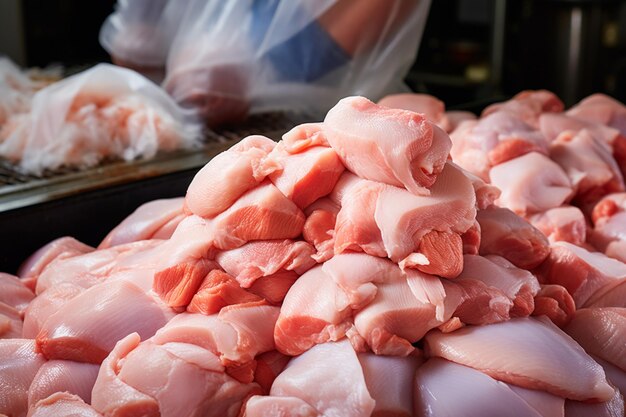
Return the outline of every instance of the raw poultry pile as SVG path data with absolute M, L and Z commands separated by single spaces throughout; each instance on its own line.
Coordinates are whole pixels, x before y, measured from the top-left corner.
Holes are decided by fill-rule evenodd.
M 129 160 L 152 157 L 159 151 L 196 147 L 201 137 L 201 125 L 195 122 L 158 86 L 134 71 L 106 64 L 101 64 L 83 72 L 46 86 L 32 81 L 8 59 L 0 57 L 0 157 L 9 160 L 25 173 L 40 175 L 47 170 L 53 170 L 63 167 L 92 167 L 106 160 L 120 159 Z
M 327 115 L 323 123 L 304 124 L 288 132 L 278 144 L 262 136 L 250 136 L 209 162 L 193 179 L 185 198 L 152 202 L 135 211 L 94 249 L 68 237 L 55 240 L 31 256 L 14 276 L 1 274 L 0 412 L 7 415 L 172 416 L 623 416 L 626 387 L 626 264 L 595 251 L 586 238 L 586 215 L 595 221 L 590 235 L 607 241 L 607 253 L 619 253 L 619 222 L 626 200 L 609 192 L 623 191 L 622 174 L 609 159 L 567 149 L 588 143 L 603 156 L 610 148 L 594 132 L 610 129 L 584 120 L 581 132 L 567 131 L 550 142 L 538 128 L 543 117 L 562 117 L 558 99 L 546 92 L 524 93 L 490 111 L 482 120 L 462 122 L 453 132 L 453 143 L 446 132 L 469 115 L 444 113 L 443 103 L 426 96 L 387 97 L 388 106 L 413 108 L 426 114 L 380 106 L 360 97 L 343 98 Z M 598 183 L 600 169 L 603 160 L 611 177 Z M 621 106 L 605 124 L 618 124 Z M 619 139 L 614 138 L 612 152 L 619 158 Z M 568 200 L 582 207 L 560 207 Z

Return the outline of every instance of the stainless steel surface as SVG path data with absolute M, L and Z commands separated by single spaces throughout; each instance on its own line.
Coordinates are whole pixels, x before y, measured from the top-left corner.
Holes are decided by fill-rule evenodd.
M 40 177 L 22 174 L 10 163 L 0 160 L 0 213 L 81 193 L 185 170 L 199 169 L 213 157 L 248 135 L 259 134 L 278 140 L 287 131 L 297 124 L 314 120 L 311 115 L 280 113 L 253 115 L 248 121 L 236 127 L 208 133 L 206 143 L 199 149 L 163 153 L 150 160 L 138 160 L 129 162 L 119 161 L 108 162 L 96 167 L 88 169 L 65 168 L 52 172 L 46 172 Z

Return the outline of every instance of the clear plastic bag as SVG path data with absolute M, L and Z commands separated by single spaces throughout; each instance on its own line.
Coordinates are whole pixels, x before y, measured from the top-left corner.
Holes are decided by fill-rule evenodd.
M 194 146 L 200 140 L 201 126 L 191 120 L 174 101 L 158 86 L 134 71 L 107 64 L 100 64 L 88 70 L 42 89 L 33 96 L 31 111 L 10 119 L 0 138 L 0 155 L 19 164 L 23 171 L 40 175 L 45 169 L 55 169 L 61 166 L 90 167 L 105 159 L 122 158 L 126 160 L 154 156 L 158 150 L 169 150 Z
M 0 56 L 0 130 L 12 115 L 29 111 L 32 97 L 36 90 L 37 86 L 27 75 L 8 58 Z
M 171 45 L 168 57 L 164 87 L 183 106 L 190 108 L 213 124 L 235 120 L 248 113 L 288 109 L 320 113 L 329 109 L 339 98 L 350 95 L 363 95 L 375 100 L 388 93 L 405 90 L 401 81 L 415 58 L 431 0 L 321 0 L 308 2 L 288 0 L 251 0 L 223 1 L 189 0 L 177 34 Z
M 156 82 L 162 81 L 169 47 L 175 35 L 182 17 L 186 10 L 187 0 L 118 0 L 116 11 L 107 18 L 100 31 L 100 44 L 111 56 L 113 62 L 119 65 L 134 69 Z

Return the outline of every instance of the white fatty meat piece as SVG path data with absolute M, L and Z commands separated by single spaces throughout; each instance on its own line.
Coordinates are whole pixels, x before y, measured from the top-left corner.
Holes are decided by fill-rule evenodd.
M 593 209 L 591 216 L 594 224 L 594 229 L 590 236 L 590 242 L 599 249 L 606 251 L 611 243 L 626 240 L 626 193 L 614 193 L 606 196 L 597 203 Z M 620 244 L 610 250 L 618 256 L 612 256 L 620 260 L 624 257 L 619 255 Z
M 545 318 L 517 318 L 486 326 L 465 327 L 454 332 L 445 334 L 435 330 L 426 336 L 425 347 L 427 354 L 444 358 L 479 370 L 496 379 L 526 388 L 543 390 L 562 397 L 582 401 L 588 400 L 607 401 L 614 395 L 614 389 L 607 383 L 604 371 L 574 340 Z M 484 340 L 489 340 L 487 346 Z
M 39 370 L 35 376 L 30 386 L 28 396 L 28 401 L 29 407 L 35 406 L 39 401 L 44 399 L 57 392 L 67 392 L 76 395 L 88 404 L 91 402 L 91 395 L 92 389 L 99 371 L 99 366 L 94 364 L 76 362 L 72 361 L 58 360 L 53 360 L 45 363 Z
M 85 290 L 82 286 L 69 283 L 62 283 L 48 289 L 39 295 L 32 301 L 24 312 L 23 337 L 35 339 L 46 320 L 67 302 Z
M 15 309 L 15 308 L 4 303 L 0 302 L 0 339 L 10 339 L 23 337 L 23 324 L 22 315 L 19 310 Z
M 599 252 L 590 252 L 585 249 L 566 242 L 557 242 L 552 244 L 550 256 L 537 272 L 544 283 L 561 285 L 570 292 L 578 308 L 584 307 L 619 285 L 626 280 L 626 264 L 610 258 Z
M 248 400 L 244 406 L 243 417 L 263 417 L 270 416 L 293 417 L 321 417 L 323 416 L 310 405 L 301 399 L 293 397 L 280 397 L 258 396 L 253 396 Z
M 405 110 L 391 109 L 377 105 L 362 97 L 349 97 L 341 100 L 328 113 L 324 121 L 326 135 L 329 143 L 339 156 L 345 166 L 359 177 L 405 188 L 414 194 L 427 195 L 430 188 L 443 168 L 449 154 L 451 143 L 446 133 L 426 120 L 422 115 Z
M 622 393 L 626 392 L 626 371 L 624 371 L 610 362 L 604 360 L 596 356 L 592 356 L 604 369 L 608 380 Z
M 553 93 L 547 90 L 526 90 L 517 94 L 510 100 L 488 106 L 482 113 L 483 117 L 496 112 L 506 112 L 514 114 L 522 119 L 527 123 L 534 127 L 538 127 L 538 119 L 542 113 L 559 113 L 563 111 L 564 105 L 562 101 Z
M 496 203 L 501 206 L 508 208 L 517 213 L 523 215 L 546 211 L 551 208 L 559 207 L 568 201 L 573 194 L 573 188 L 568 177 L 561 167 L 544 155 L 534 152 L 522 156 L 493 167 L 488 174 L 492 184 L 499 188 L 503 192 Z
M 617 366 L 621 369 L 626 372 L 626 308 L 607 307 L 605 308 L 587 308 L 578 310 L 574 317 L 565 330 L 576 341 L 590 354 L 597 356 Z
M 477 370 L 438 358 L 431 358 L 417 370 L 414 386 L 415 415 L 429 417 L 481 417 L 485 416 L 536 417 L 543 416 L 508 386 Z
M 355 416 L 370 416 L 375 407 L 375 401 L 371 396 L 368 390 L 362 368 L 356 353 L 348 341 L 333 342 L 317 345 L 301 355 L 291 360 L 284 371 L 275 379 L 269 395 L 276 397 L 293 397 L 303 400 L 320 414 L 326 416 Z
M 565 241 L 580 246 L 586 242 L 587 228 L 586 220 L 584 214 L 578 207 L 570 206 L 562 206 L 529 216 L 528 221 L 545 235 L 551 243 L 559 241 Z
M 274 339 L 277 349 L 282 353 L 293 356 L 301 354 L 316 344 L 338 340 L 344 337 L 352 325 L 351 311 L 345 300 L 341 305 L 347 306 L 341 311 L 337 305 L 336 300 L 344 300 L 348 298 L 328 274 L 323 271 L 322 266 L 317 266 L 302 275 L 289 290 L 280 309 L 280 313 L 274 331 Z
M 61 237 L 50 242 L 39 249 L 26 259 L 19 268 L 17 275 L 22 279 L 37 278 L 48 265 L 56 259 L 62 259 L 91 252 L 94 248 L 84 244 L 71 237 Z
M 431 271 L 428 267 L 443 267 L 447 265 L 440 260 L 449 260 L 461 257 L 462 247 L 460 235 L 473 226 L 476 212 L 474 189 L 469 179 L 462 171 L 448 163 L 432 188 L 430 196 L 419 196 L 411 194 L 400 188 L 366 181 L 358 182 L 350 187 L 342 199 L 342 207 L 338 215 L 335 233 L 335 253 L 359 248 L 370 255 L 388 257 L 397 262 L 405 260 L 404 264 L 415 265 L 424 272 L 444 275 L 445 271 Z M 438 231 L 442 236 L 453 238 L 458 247 L 451 245 L 443 245 L 444 254 L 433 249 Z M 451 262 L 455 267 L 447 271 L 452 278 L 458 273 L 459 262 Z M 357 204 L 367 202 L 367 206 Z M 429 239 L 422 239 L 430 234 Z
M 533 269 L 543 262 L 550 253 L 549 242 L 541 232 L 521 217 L 506 208 L 492 207 L 483 210 L 478 210 L 476 218 L 480 225 L 481 237 L 479 250 L 481 255 L 500 255 L 519 267 L 525 269 Z
M 143 289 L 128 280 L 116 280 L 112 282 L 104 282 L 88 289 L 66 303 L 46 320 L 37 336 L 37 348 L 49 359 L 63 359 L 100 364 L 113 348 L 116 342 L 132 332 L 138 332 L 141 336 L 146 338 L 151 336 L 174 316 L 173 311 Z
M 315 260 L 311 257 L 316 251 L 308 242 L 288 240 L 269 240 L 250 242 L 238 248 L 220 252 L 215 255 L 215 260 L 224 270 L 238 281 L 243 288 L 248 288 L 259 278 L 273 274 L 281 270 L 294 271 L 300 275 L 315 265 Z
M 411 345 L 420 339 L 430 330 L 448 321 L 452 316 L 460 301 L 459 295 L 448 293 L 440 278 L 412 270 L 406 270 L 406 277 L 394 274 L 389 276 L 387 280 L 377 285 L 377 291 L 375 297 L 369 304 L 354 315 L 354 324 L 357 331 L 374 353 L 384 355 L 405 356 L 410 354 L 416 349 Z
M 591 404 L 577 401 L 566 401 L 565 406 L 565 417 L 623 417 L 625 408 L 623 395 L 616 389 L 613 397 L 609 400 L 605 402 Z
M 233 417 L 238 415 L 244 397 L 261 392 L 257 384 L 243 384 L 226 375 L 216 356 L 209 351 L 198 346 L 184 343 L 167 343 L 161 346 L 150 341 L 141 342 L 137 334 L 131 334 L 121 341 L 102 365 L 92 395 L 92 406 L 106 416 L 140 415 L 147 416 L 223 416 Z
M 255 187 L 262 181 L 274 170 L 280 167 L 276 165 L 268 165 L 264 162 L 267 156 L 274 148 L 276 143 L 270 139 L 259 135 L 247 137 L 209 161 L 195 176 L 188 188 L 185 200 L 185 207 L 192 213 L 205 218 L 211 218 L 226 210 L 230 206 L 247 191 Z
M 159 150 L 166 151 L 197 146 L 202 126 L 186 119 L 181 109 L 165 91 L 139 74 L 127 69 L 107 64 L 100 64 L 88 70 L 53 84 L 37 92 L 33 98 L 31 111 L 0 145 L 0 155 L 19 164 L 20 169 L 30 173 L 39 174 L 48 169 L 53 170 L 63 166 L 91 167 L 106 158 L 119 158 L 131 160 L 141 157 L 153 157 Z
M 544 391 L 523 388 L 515 385 L 507 384 L 510 389 L 514 392 L 528 404 L 536 410 L 543 417 L 564 417 L 565 399 L 548 393 Z
M 534 308 L 534 296 L 540 291 L 540 286 L 535 276 L 525 270 L 516 267 L 504 258 L 496 255 L 479 256 L 473 255 L 464 255 L 464 269 L 454 282 L 458 284 L 473 281 L 500 291 L 510 301 L 509 312 L 510 317 L 524 317 L 530 315 Z
M 34 299 L 35 295 L 32 290 L 27 287 L 21 279 L 9 274 L 0 272 L 0 302 L 12 307 L 21 312 L 25 310 L 29 303 Z
M 426 94 L 404 93 L 406 94 L 399 94 L 389 95 L 378 101 L 379 105 L 391 108 L 407 110 L 417 113 L 422 113 L 430 121 L 436 124 L 445 131 L 449 132 L 451 128 L 450 123 L 447 118 L 447 114 L 445 111 L 445 104 L 440 100 L 433 96 Z
M 626 241 L 613 241 L 608 244 L 604 252 L 607 256 L 622 262 L 626 262 Z
M 226 210 L 210 221 L 212 232 L 213 244 L 217 249 L 226 250 L 242 246 L 249 241 L 258 240 L 283 239 L 292 239 L 297 237 L 302 233 L 305 217 L 301 210 L 290 200 L 286 197 L 270 182 L 266 180 L 255 188 L 245 193 Z
M 585 130 L 597 139 L 609 146 L 610 150 L 620 133 L 619 130 L 609 127 L 605 124 L 588 121 L 581 119 L 562 113 L 545 113 L 540 116 L 539 121 L 540 129 L 548 141 L 551 142 L 557 138 L 562 133 L 566 131 L 575 132 L 579 132 Z
M 218 314 L 210 315 L 183 313 L 177 315 L 165 326 L 159 330 L 151 340 L 158 344 L 163 344 L 173 342 L 195 344 L 214 353 L 224 365 L 244 364 L 253 360 L 257 355 L 274 349 L 274 342 L 273 338 L 274 326 L 279 313 L 279 307 L 264 305 L 260 303 L 249 303 L 224 307 Z
M 372 415 L 377 416 L 413 417 L 413 391 L 412 387 L 416 371 L 423 361 L 421 357 L 414 355 L 403 357 L 380 356 L 370 353 L 360 353 L 358 357 L 369 393 L 376 403 Z
M 605 195 L 611 193 L 624 191 L 624 182 L 621 172 L 612 155 L 609 146 L 595 138 L 588 130 L 583 130 L 577 133 L 565 132 L 559 135 L 550 145 L 550 158 L 563 168 L 576 192 L 576 199 L 585 204 L 593 204 Z
M 489 179 L 489 169 L 495 166 L 530 152 L 538 152 L 544 154 L 548 152 L 547 142 L 541 133 L 523 121 L 513 114 L 502 112 L 497 112 L 477 121 L 472 121 L 464 123 L 451 134 L 452 146 L 451 155 L 455 163 L 486 181 Z
M 624 135 L 626 135 L 626 106 L 622 103 L 606 95 L 598 93 L 590 95 L 568 110 L 567 114 L 574 117 L 593 122 L 600 123 L 618 129 Z
M 92 408 L 89 404 L 84 402 L 81 398 L 75 395 L 64 392 L 57 392 L 44 399 L 41 400 L 29 409 L 28 417 L 75 417 L 79 416 L 84 417 L 102 417 L 102 415 Z
M 155 247 L 162 242 L 158 240 L 148 240 L 119 245 L 111 248 L 92 251 L 87 253 L 66 258 L 57 258 L 46 267 L 37 280 L 36 291 L 37 296 L 47 289 L 63 283 L 77 284 L 85 289 L 102 282 L 111 274 L 121 267 L 125 261 L 129 262 L 128 267 L 138 267 L 132 263 L 134 256 Z
M 292 154 L 296 154 L 304 151 L 309 148 L 317 146 L 322 146 L 329 147 L 329 145 L 324 132 L 324 127 L 323 123 L 306 123 L 294 127 L 283 135 L 281 143 L 286 151 Z
M 561 328 L 565 326 L 570 322 L 574 315 L 576 310 L 575 302 L 570 294 L 563 286 L 547 284 L 548 285 L 541 285 L 541 289 L 534 298 L 534 303 L 535 307 L 532 316 L 546 316 L 556 325 Z
M 26 416 L 28 408 L 28 390 L 38 370 L 45 362 L 45 358 L 40 354 L 35 352 L 35 344 L 33 340 L 27 339 L 0 339 L 0 394 L 0 413 L 9 416 L 21 417 Z
M 269 175 L 270 180 L 282 193 L 296 204 L 299 208 L 303 209 L 315 201 L 331 192 L 345 169 L 335 151 L 329 147 L 319 146 L 312 147 L 295 154 L 290 154 L 281 143 L 268 156 L 268 163 L 278 164 L 282 168 L 275 171 Z
M 111 231 L 106 236 L 99 246 L 100 249 L 141 240 L 156 239 L 169 239 L 178 224 L 183 218 L 183 198 L 173 198 L 167 199 L 156 200 L 143 204 Z
M 315 247 L 316 251 L 312 258 L 321 263 L 331 258 L 334 254 L 334 240 L 336 220 L 340 207 L 329 198 L 321 198 L 305 209 L 304 213 L 307 217 L 303 229 L 303 239 Z

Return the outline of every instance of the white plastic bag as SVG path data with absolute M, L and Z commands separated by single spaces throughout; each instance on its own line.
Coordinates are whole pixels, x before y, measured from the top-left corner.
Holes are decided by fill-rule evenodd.
M 164 69 L 170 45 L 177 30 L 182 17 L 186 10 L 187 0 L 118 0 L 116 11 L 107 18 L 100 31 L 100 44 L 111 56 L 114 63 L 137 70 L 155 82 L 160 82 L 164 75 Z
M 132 160 L 141 157 L 153 157 L 158 150 L 169 150 L 194 146 L 200 139 L 201 127 L 197 124 L 189 121 L 181 109 L 162 89 L 134 71 L 106 64 L 101 64 L 86 71 L 51 85 L 36 93 L 33 99 L 31 112 L 10 120 L 10 128 L 0 146 L 0 155 L 17 163 L 23 171 L 40 175 L 44 170 L 67 166 L 87 167 L 95 165 L 105 158 Z
M 36 90 L 37 85 L 8 58 L 0 56 L 0 130 L 12 115 L 29 111 L 32 97 Z
M 302 1 L 286 0 L 251 0 L 221 1 L 189 0 L 185 13 L 169 52 L 164 87 L 183 106 L 192 108 L 211 123 L 236 119 L 243 114 L 285 109 L 318 112 L 326 112 L 339 98 L 350 95 L 363 95 L 375 100 L 390 92 L 401 90 L 403 78 L 415 58 L 431 0 L 333 0 Z M 349 26 L 360 20 L 357 15 L 364 15 L 366 24 L 356 28 Z M 376 7 L 386 10 L 383 14 L 377 12 Z M 353 8 L 346 14 L 345 8 Z

